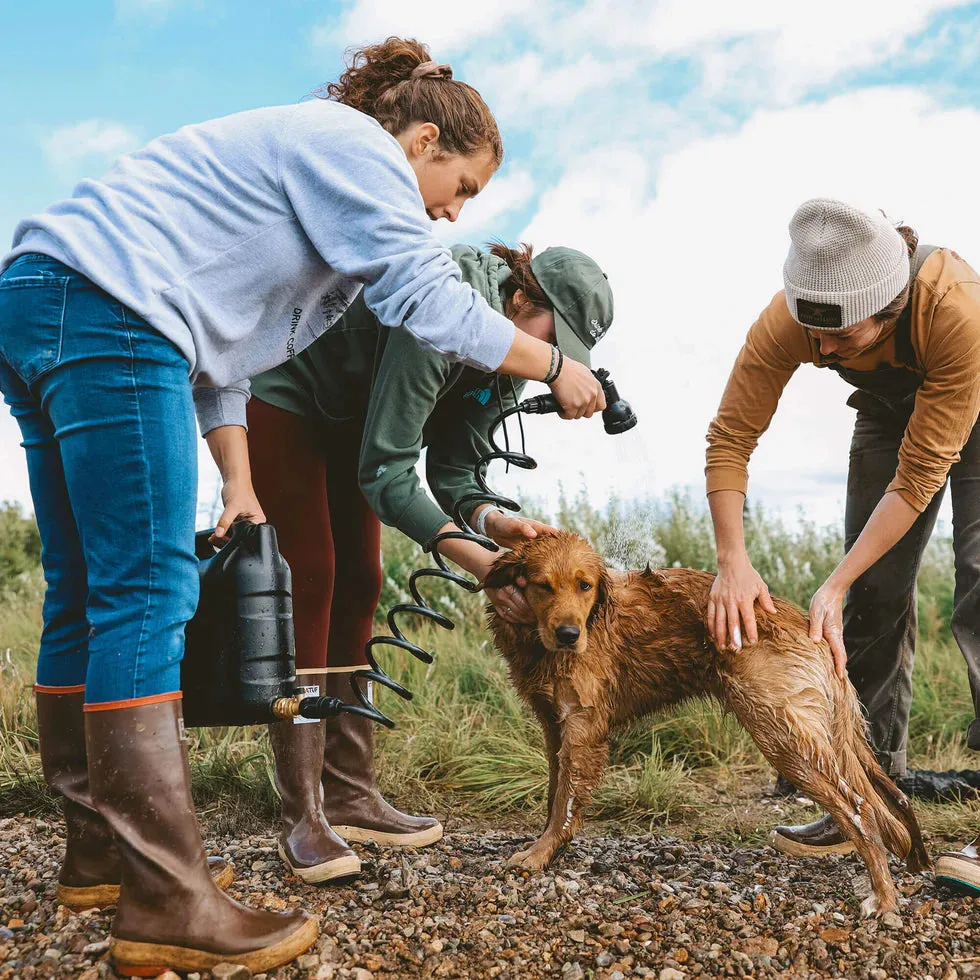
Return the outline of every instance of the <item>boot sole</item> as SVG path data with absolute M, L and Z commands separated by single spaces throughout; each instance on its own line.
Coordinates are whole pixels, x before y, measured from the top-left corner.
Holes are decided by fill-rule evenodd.
M 277 847 L 279 855 L 291 872 L 307 884 L 319 884 L 335 879 L 355 876 L 360 873 L 361 867 L 360 859 L 355 855 L 335 859 L 310 867 L 298 867 L 291 864 L 281 844 Z
M 57 901 L 73 912 L 81 912 L 96 908 L 111 908 L 118 904 L 120 889 L 119 884 L 104 884 L 89 886 L 67 886 L 59 883 L 57 887 Z M 233 883 L 235 874 L 233 865 L 229 863 L 224 866 L 221 873 L 212 877 L 216 886 L 223 891 Z
M 800 857 L 820 857 L 832 854 L 848 854 L 855 851 L 855 845 L 850 841 L 844 841 L 838 844 L 817 846 L 804 844 L 785 837 L 774 831 L 769 836 L 769 844 L 780 852 L 789 856 Z
M 980 869 L 973 863 L 959 861 L 954 857 L 942 856 L 936 862 L 935 876 L 937 881 L 952 887 L 962 889 L 967 889 L 974 894 L 980 894 Z
M 372 843 L 396 847 L 423 847 L 439 841 L 443 837 L 444 829 L 440 823 L 426 830 L 405 834 L 391 833 L 344 825 L 334 825 L 333 830 L 347 842 Z
M 291 934 L 274 945 L 246 953 L 218 953 L 178 946 L 138 942 L 112 938 L 110 948 L 114 969 L 123 976 L 154 977 L 168 970 L 186 972 L 208 970 L 223 962 L 245 966 L 253 973 L 263 973 L 292 961 L 312 946 L 320 934 L 316 918 L 310 918 Z
M 117 884 L 105 884 L 89 886 L 67 886 L 59 883 L 57 887 L 57 901 L 73 912 L 80 912 L 95 908 L 106 908 L 115 906 L 118 902 L 121 887 Z

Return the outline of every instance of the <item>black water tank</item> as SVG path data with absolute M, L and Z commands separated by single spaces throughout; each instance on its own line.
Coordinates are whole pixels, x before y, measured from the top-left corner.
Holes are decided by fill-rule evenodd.
M 185 724 L 192 727 L 258 724 L 273 720 L 271 706 L 277 698 L 293 696 L 296 681 L 290 569 L 278 550 L 276 533 L 272 524 L 235 524 L 230 541 L 215 554 L 208 541 L 211 531 L 198 532 L 194 546 L 200 563 L 200 602 L 194 618 L 187 624 L 185 652 L 180 673 Z

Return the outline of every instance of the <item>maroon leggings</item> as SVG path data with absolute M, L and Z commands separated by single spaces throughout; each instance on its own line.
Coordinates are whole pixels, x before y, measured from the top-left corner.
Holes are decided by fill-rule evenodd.
M 276 527 L 279 548 L 291 568 L 297 669 L 352 667 L 365 664 L 364 645 L 372 634 L 372 619 L 381 593 L 380 522 L 369 506 L 358 485 L 360 433 L 355 425 L 317 432 L 303 418 L 253 397 L 247 405 L 248 443 L 254 489 L 268 521 Z

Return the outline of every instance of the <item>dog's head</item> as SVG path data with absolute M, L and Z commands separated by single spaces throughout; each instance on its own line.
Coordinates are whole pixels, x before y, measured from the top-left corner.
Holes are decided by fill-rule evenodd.
M 543 645 L 550 651 L 565 650 L 580 653 L 586 649 L 588 630 L 609 600 L 610 579 L 604 561 L 583 538 L 568 532 L 544 535 L 529 541 L 498 559 L 486 579 L 486 587 L 497 588 L 512 584 L 520 577 L 526 580 L 525 596 L 536 617 L 537 631 Z

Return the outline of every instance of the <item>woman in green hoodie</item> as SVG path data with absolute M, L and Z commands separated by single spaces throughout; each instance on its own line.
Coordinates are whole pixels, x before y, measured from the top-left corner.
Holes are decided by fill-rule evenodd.
M 242 516 L 276 525 L 280 549 L 292 570 L 297 669 L 301 684 L 349 700 L 351 671 L 367 666 L 364 655 L 381 589 L 380 526 L 387 523 L 424 545 L 436 534 L 456 528 L 449 516 L 457 499 L 479 489 L 472 469 L 488 447 L 486 432 L 495 415 L 518 400 L 524 382 L 450 362 L 396 331 L 385 330 L 359 298 L 334 327 L 298 356 L 252 380 L 248 438 L 254 488 L 265 512 Z M 435 818 L 404 815 L 385 801 L 377 789 L 373 763 L 373 722 L 347 713 L 321 723 L 278 722 L 269 726 L 283 811 L 279 853 L 293 872 L 309 883 L 358 873 L 361 864 L 345 841 L 372 841 L 400 846 L 424 846 L 440 839 L 443 827 Z M 535 256 L 528 245 L 516 250 L 495 244 L 487 251 L 460 245 L 451 250 L 465 281 L 526 334 L 556 344 L 564 356 L 589 365 L 589 351 L 612 323 L 613 301 L 607 278 L 593 260 L 572 248 L 550 248 Z M 462 516 L 475 528 L 506 548 L 551 528 L 481 504 Z M 440 551 L 482 582 L 495 556 L 474 543 L 455 540 L 443 543 Z M 505 617 L 518 620 L 526 613 L 521 592 L 510 588 L 486 593 Z M 426 479 L 435 501 L 422 488 L 415 467 L 426 446 Z

